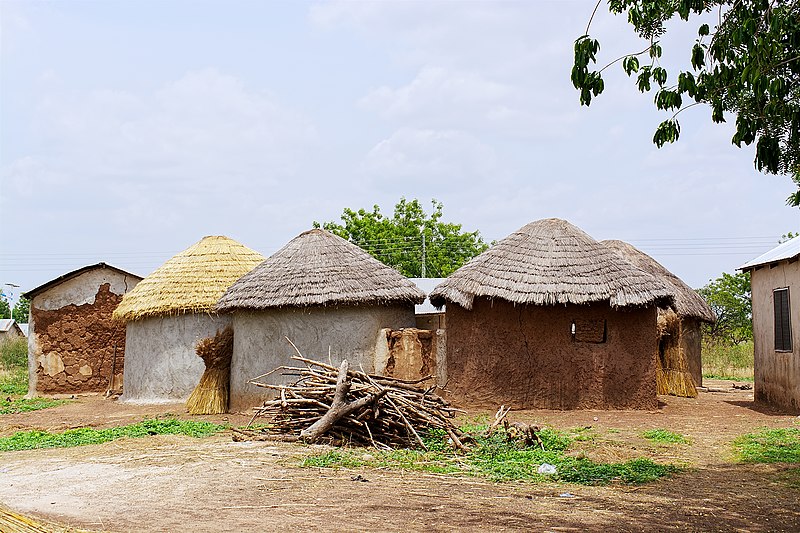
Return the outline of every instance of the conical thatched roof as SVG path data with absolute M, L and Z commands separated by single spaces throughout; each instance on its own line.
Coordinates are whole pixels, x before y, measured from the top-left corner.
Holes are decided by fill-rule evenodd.
M 637 267 L 663 280 L 671 290 L 674 300 L 673 306 L 678 316 L 694 318 L 707 322 L 715 322 L 715 316 L 710 307 L 700 295 L 685 283 L 650 256 L 639 250 L 630 244 L 619 240 L 605 240 L 600 243 L 610 248 Z
M 229 238 L 222 236 L 207 236 L 189 248 L 173 257 L 144 279 L 131 291 L 126 294 L 114 313 L 114 317 L 129 321 L 155 316 L 163 316 L 212 311 L 220 296 L 238 279 L 264 260 L 261 254 Z
M 450 301 L 470 310 L 475 297 L 499 298 L 516 304 L 551 305 L 558 304 L 584 304 L 606 301 L 613 307 L 639 306 L 671 302 L 670 291 L 663 282 L 634 266 L 572 224 L 560 219 L 544 219 L 529 224 L 505 238 L 455 272 L 428 296 L 436 307 Z
M 262 309 L 291 306 L 359 305 L 396 302 L 421 303 L 426 295 L 397 271 L 374 258 L 357 246 L 327 231 L 320 229 L 312 229 L 297 236 L 251 272 L 240 279 L 227 290 L 218 303 L 217 310 L 224 311 L 239 309 Z

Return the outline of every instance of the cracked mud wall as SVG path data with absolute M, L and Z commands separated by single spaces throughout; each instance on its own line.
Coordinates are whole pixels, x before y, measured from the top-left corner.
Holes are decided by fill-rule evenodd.
M 604 303 L 585 306 L 515 306 L 504 301 L 477 298 L 471 312 L 453 303 L 447 306 L 447 368 L 449 399 L 460 405 L 493 408 L 503 404 L 519 408 L 568 409 L 652 409 L 657 407 L 655 374 L 657 341 L 655 308 L 625 310 L 614 310 Z M 600 324 L 605 321 L 603 331 L 591 331 L 584 338 L 592 342 L 580 342 L 582 330 L 573 332 L 573 325 Z
M 112 313 L 121 300 L 123 295 L 112 292 L 112 283 L 101 284 L 91 299 L 79 299 L 80 304 L 71 304 L 55 307 L 44 295 L 35 297 L 31 304 L 31 336 L 29 343 L 31 371 L 32 377 L 29 386 L 29 394 L 68 394 L 103 391 L 121 385 L 124 365 L 125 343 L 125 324 L 111 319 Z M 112 385 L 112 365 L 115 375 Z M 113 358 L 116 350 L 116 364 Z

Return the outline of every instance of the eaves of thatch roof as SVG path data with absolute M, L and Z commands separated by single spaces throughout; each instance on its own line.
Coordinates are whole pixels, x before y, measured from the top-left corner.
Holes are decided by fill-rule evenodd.
M 630 244 L 619 240 L 605 240 L 600 243 L 607 246 L 640 269 L 663 280 L 671 290 L 674 301 L 672 306 L 679 317 L 695 318 L 705 322 L 715 322 L 715 316 L 711 308 L 701 296 L 679 278 L 650 256 L 639 250 Z
M 167 316 L 194 313 L 212 312 L 220 296 L 238 279 L 265 259 L 261 254 L 229 238 L 222 236 L 208 236 L 169 260 L 140 282 L 133 290 L 126 294 L 114 313 L 114 317 L 128 321 L 157 316 Z
M 634 306 L 662 305 L 672 302 L 671 292 L 663 281 L 639 269 L 568 222 L 560 219 L 545 219 L 528 224 L 500 241 L 459 269 L 433 290 L 429 297 L 436 307 L 452 302 L 470 310 L 476 297 L 505 300 L 515 304 L 547 305 L 582 304 L 605 302 L 616 308 Z
M 217 308 L 220 312 L 238 309 L 262 309 L 288 307 L 350 305 L 385 304 L 397 302 L 421 303 L 426 295 L 396 270 L 382 263 L 357 246 L 327 231 L 320 229 L 311 229 L 294 238 L 281 249 L 231 286 L 220 299 Z

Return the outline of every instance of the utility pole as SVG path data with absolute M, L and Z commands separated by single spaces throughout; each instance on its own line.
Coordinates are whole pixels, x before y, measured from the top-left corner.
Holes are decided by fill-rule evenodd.
M 422 237 L 422 256 L 421 275 L 422 279 L 426 277 L 426 237 L 423 228 Z

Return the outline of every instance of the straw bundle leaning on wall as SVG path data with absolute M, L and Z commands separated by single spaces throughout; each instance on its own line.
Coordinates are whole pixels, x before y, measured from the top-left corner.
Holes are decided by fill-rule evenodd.
M 227 412 L 229 396 L 229 386 L 231 359 L 233 351 L 233 329 L 228 325 L 213 337 L 200 340 L 196 347 L 197 355 L 203 359 L 206 368 L 197 386 L 187 400 L 187 409 L 190 414 L 219 414 Z
M 696 383 L 690 372 L 687 359 L 680 345 L 681 333 L 681 320 L 673 310 L 659 310 L 657 327 L 659 338 L 659 346 L 658 363 L 656 371 L 657 394 L 669 394 L 682 397 L 697 397 Z

